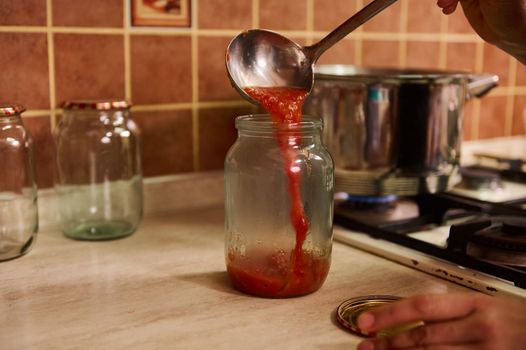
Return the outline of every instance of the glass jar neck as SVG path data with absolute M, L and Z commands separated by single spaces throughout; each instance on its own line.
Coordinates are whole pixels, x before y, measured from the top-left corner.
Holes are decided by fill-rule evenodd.
M 262 115 L 247 115 L 236 118 L 236 127 L 238 130 L 239 136 L 268 137 L 274 137 L 277 135 L 290 136 L 306 138 L 319 138 L 322 130 L 322 121 L 318 118 L 308 116 L 304 116 L 301 122 L 295 123 L 275 123 L 270 115 L 260 114 Z
M 108 121 L 117 122 L 125 122 L 129 117 L 129 109 L 113 109 L 111 110 L 64 110 L 63 119 L 64 123 L 78 122 L 87 123 L 103 123 Z
M 22 119 L 20 114 L 12 114 L 14 115 L 5 116 L 1 116 L 0 119 L 0 125 L 22 125 Z

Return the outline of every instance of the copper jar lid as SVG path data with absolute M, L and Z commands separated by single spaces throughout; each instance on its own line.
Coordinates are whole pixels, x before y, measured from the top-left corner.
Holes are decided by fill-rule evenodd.
M 22 105 L 14 104 L 0 104 L 0 117 L 6 117 L 20 114 L 26 110 Z

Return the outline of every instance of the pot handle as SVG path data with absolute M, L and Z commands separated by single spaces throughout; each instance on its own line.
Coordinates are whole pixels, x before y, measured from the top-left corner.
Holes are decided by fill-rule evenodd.
M 467 87 L 467 98 L 469 99 L 475 97 L 479 98 L 483 96 L 498 85 L 499 77 L 493 74 L 474 74 L 469 76 Z

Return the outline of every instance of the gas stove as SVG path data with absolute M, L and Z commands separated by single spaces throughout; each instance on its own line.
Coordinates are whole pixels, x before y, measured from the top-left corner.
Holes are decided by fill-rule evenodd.
M 526 297 L 526 174 L 521 163 L 515 159 L 513 163 L 497 160 L 498 166 L 476 165 L 462 168 L 462 181 L 449 192 L 400 198 L 395 196 L 365 197 L 340 194 L 335 205 L 335 239 L 414 268 L 489 294 L 505 294 Z

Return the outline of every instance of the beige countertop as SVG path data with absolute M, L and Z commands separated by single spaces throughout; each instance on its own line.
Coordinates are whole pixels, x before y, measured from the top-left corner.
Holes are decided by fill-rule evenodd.
M 339 243 L 334 243 L 332 266 L 326 282 L 320 290 L 308 296 L 290 299 L 262 299 L 241 294 L 231 287 L 226 273 L 223 255 L 223 211 L 219 207 L 171 214 L 148 216 L 134 235 L 120 240 L 101 242 L 84 242 L 67 239 L 54 229 L 41 232 L 32 251 L 26 256 L 0 264 L 0 345 L 1 349 L 231 349 L 353 349 L 360 339 L 339 328 L 333 318 L 334 309 L 347 298 L 371 294 L 389 294 L 406 296 L 421 292 L 443 292 L 468 290 L 462 287 Z
M 226 273 L 223 254 L 223 213 L 221 207 L 223 197 L 222 172 L 149 179 L 145 180 L 145 211 L 147 215 L 137 232 L 132 236 L 121 240 L 102 242 L 84 242 L 67 239 L 56 229 L 57 202 L 52 190 L 39 191 L 39 211 L 41 231 L 33 250 L 26 256 L 0 264 L 0 349 L 207 349 L 212 347 L 218 349 L 353 349 L 360 339 L 337 326 L 333 316 L 335 308 L 346 299 L 369 294 L 387 294 L 406 296 L 424 292 L 445 292 L 467 290 L 463 287 L 337 242 L 334 243 L 332 266 L 326 282 L 320 290 L 308 296 L 290 299 L 262 299 L 241 294 L 231 287 Z M 476 152 L 489 150 L 507 152 L 526 150 L 526 138 L 517 137 L 467 143 L 463 145 L 463 163 L 471 163 Z

